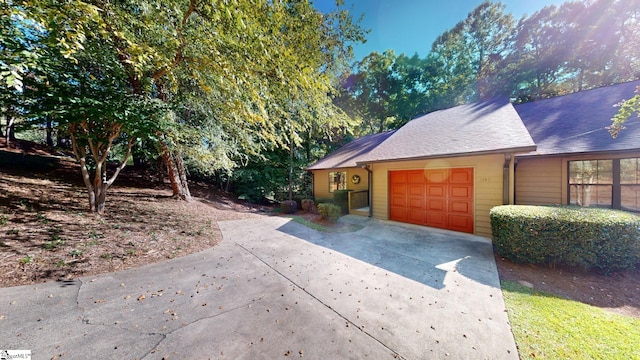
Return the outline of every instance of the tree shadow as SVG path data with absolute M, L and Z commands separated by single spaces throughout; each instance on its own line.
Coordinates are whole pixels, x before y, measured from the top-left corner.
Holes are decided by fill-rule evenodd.
M 501 289 L 493 254 L 492 243 L 487 239 L 467 234 L 418 226 L 391 223 L 368 219 L 363 229 L 356 232 L 341 234 L 319 232 L 292 221 L 280 226 L 278 230 L 313 244 L 330 249 L 377 267 L 387 270 L 435 289 L 444 289 L 447 285 L 447 274 L 455 272 L 475 282 L 495 288 Z

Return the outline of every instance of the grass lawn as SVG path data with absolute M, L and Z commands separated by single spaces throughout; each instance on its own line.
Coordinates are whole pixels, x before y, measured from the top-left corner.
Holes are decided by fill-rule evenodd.
M 521 359 L 640 359 L 640 319 L 609 313 L 599 308 L 540 292 L 509 281 L 502 281 L 502 288 L 508 314 Z

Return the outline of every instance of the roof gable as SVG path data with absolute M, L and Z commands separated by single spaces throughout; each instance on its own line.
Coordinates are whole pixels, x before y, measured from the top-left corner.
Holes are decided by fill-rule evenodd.
M 326 156 L 307 168 L 307 170 L 314 170 L 338 168 L 356 167 L 358 162 L 368 153 L 394 133 L 394 131 L 387 132 L 369 135 L 356 139 L 352 141 Z
M 508 101 L 489 101 L 458 106 L 451 108 L 430 113 L 409 122 L 399 129 L 383 142 L 361 158 L 360 162 L 367 162 L 401 160 L 420 158 L 451 156 L 503 151 L 531 151 L 535 149 L 535 144 L 514 108 Z
M 550 155 L 610 151 L 635 150 L 640 149 L 640 121 L 632 119 L 625 124 L 626 129 L 621 131 L 616 139 L 612 138 L 606 127 L 611 125 L 611 120 L 618 110 L 614 105 L 633 96 L 636 88 L 640 85 L 640 81 L 634 81 L 575 93 L 548 99 L 516 105 L 515 108 L 538 147 L 536 152 L 518 156 L 537 155 Z

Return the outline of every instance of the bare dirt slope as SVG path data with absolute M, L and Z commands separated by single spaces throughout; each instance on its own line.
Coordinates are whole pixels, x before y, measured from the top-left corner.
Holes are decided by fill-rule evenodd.
M 238 201 L 231 196 L 201 184 L 190 184 L 195 200 L 190 204 L 172 199 L 168 184 L 158 186 L 151 183 L 150 177 L 138 169 L 126 168 L 108 193 L 106 214 L 101 217 L 87 213 L 88 202 L 77 164 L 70 158 L 57 156 L 43 146 L 25 142 L 17 142 L 8 150 L 0 140 L 0 287 L 15 286 L 103 273 L 135 267 L 196 252 L 213 246 L 221 240 L 218 221 L 248 217 L 265 211 L 264 207 Z M 501 279 L 520 282 L 540 290 L 611 310 L 623 314 L 640 318 L 640 270 L 637 269 L 608 276 L 576 269 L 516 264 L 497 256 L 496 260 Z M 300 214 L 311 221 L 321 222 L 315 214 Z

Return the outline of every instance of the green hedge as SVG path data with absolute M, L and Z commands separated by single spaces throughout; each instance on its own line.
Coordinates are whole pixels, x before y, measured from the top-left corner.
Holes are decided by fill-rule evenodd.
M 317 209 L 318 207 L 318 211 L 322 216 L 322 217 L 330 221 L 331 222 L 336 222 L 339 218 L 341 215 L 341 210 L 339 206 L 333 204 L 327 203 L 321 203 L 323 204 L 318 204 Z
M 564 264 L 589 269 L 599 269 L 606 273 L 616 270 L 630 269 L 640 262 L 640 217 L 630 213 L 614 210 L 564 206 L 529 206 L 507 205 L 493 208 L 490 213 L 493 243 L 498 254 L 517 262 L 556 264 Z

